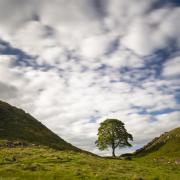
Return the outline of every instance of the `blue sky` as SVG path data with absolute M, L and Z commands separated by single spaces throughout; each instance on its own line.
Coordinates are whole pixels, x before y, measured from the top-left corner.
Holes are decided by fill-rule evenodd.
M 180 15 L 180 2 L 176 0 L 145 0 L 72 0 L 44 0 L 40 1 L 30 0 L 0 0 L 0 99 L 22 108 L 29 112 L 61 137 L 79 147 L 98 154 L 109 154 L 109 151 L 101 152 L 96 148 L 94 143 L 97 137 L 97 131 L 100 122 L 107 118 L 118 118 L 124 122 L 128 131 L 134 135 L 133 148 L 119 151 L 124 152 L 132 151 L 146 143 L 154 137 L 180 125 L 180 80 L 180 25 L 179 21 Z

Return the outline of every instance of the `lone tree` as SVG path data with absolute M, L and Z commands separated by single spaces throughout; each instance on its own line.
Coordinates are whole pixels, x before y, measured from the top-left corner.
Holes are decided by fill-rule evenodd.
M 115 157 L 115 150 L 117 147 L 121 148 L 127 146 L 133 146 L 127 141 L 130 140 L 132 141 L 133 139 L 132 135 L 128 133 L 124 126 L 124 123 L 117 119 L 106 119 L 105 121 L 101 123 L 99 128 L 98 129 L 98 140 L 95 142 L 97 146 L 100 150 L 104 150 L 108 148 L 110 146 L 112 149 L 112 156 Z

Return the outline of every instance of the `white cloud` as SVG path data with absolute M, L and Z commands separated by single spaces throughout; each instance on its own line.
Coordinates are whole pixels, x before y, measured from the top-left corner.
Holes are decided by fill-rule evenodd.
M 7 1 L 0 0 L 0 16 L 1 32 L 6 32 L 14 34 L 17 28 L 18 28 L 27 21 L 31 19 L 36 7 L 38 7 L 34 4 L 35 2 L 36 1 L 24 0 L 25 1 L 19 0 L 5 0 Z M 21 10 L 18 9 L 20 8 Z
M 84 59 L 85 58 L 92 59 L 97 58 L 102 56 L 107 52 L 110 47 L 111 44 L 115 38 L 114 36 L 113 38 L 113 35 L 106 34 L 104 35 L 100 35 L 92 37 L 89 37 L 83 40 L 80 48 L 80 52 Z
M 167 77 L 177 76 L 180 75 L 180 56 L 176 57 L 175 57 L 169 60 L 164 64 L 163 75 Z
M 12 65 L 16 58 L 16 56 L 10 55 L 0 55 L 0 81 L 5 83 L 9 83 L 10 85 L 11 81 L 8 80 L 12 80 L 12 81 L 16 79 L 17 77 L 14 72 L 12 68 L 11 70 Z
M 169 40 L 173 39 L 175 38 L 179 44 L 179 31 L 178 31 L 180 24 L 177 19 L 179 19 L 180 17 L 180 8 L 173 8 L 175 9 L 168 8 L 164 8 L 166 9 L 162 9 L 154 11 L 150 14 L 142 16 L 135 18 L 133 22 L 129 25 L 128 32 L 123 38 L 122 41 L 125 46 L 131 49 L 136 53 L 140 55 L 148 55 L 154 52 L 158 49 L 162 49 L 166 47 L 168 47 Z
M 102 58 L 102 62 L 105 64 L 110 66 L 114 68 L 129 67 L 133 67 L 135 68 L 142 67 L 144 63 L 144 60 L 135 54 L 131 51 L 122 46 L 120 47 L 115 51 L 117 52 L 115 52 L 109 56 Z

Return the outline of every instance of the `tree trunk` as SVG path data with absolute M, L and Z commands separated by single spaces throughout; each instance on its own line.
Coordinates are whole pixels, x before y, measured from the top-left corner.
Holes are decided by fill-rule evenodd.
M 115 141 L 114 128 L 113 123 L 112 126 L 112 156 L 115 157 L 115 147 L 116 149 L 115 145 Z
M 112 147 L 112 156 L 115 157 L 116 157 L 115 154 L 115 149 L 116 148 Z

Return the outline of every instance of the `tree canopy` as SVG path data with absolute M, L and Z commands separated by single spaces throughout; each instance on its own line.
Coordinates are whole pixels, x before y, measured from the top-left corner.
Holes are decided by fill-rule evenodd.
M 133 138 L 131 134 L 129 134 L 125 128 L 125 127 L 124 123 L 117 119 L 106 119 L 105 121 L 101 123 L 99 128 L 98 129 L 98 139 L 96 142 L 97 147 L 101 150 L 104 150 L 111 146 L 112 150 L 112 156 L 116 157 L 115 156 L 115 150 L 117 147 L 121 148 L 127 146 L 132 146 L 129 142 L 129 140 L 133 141 Z

